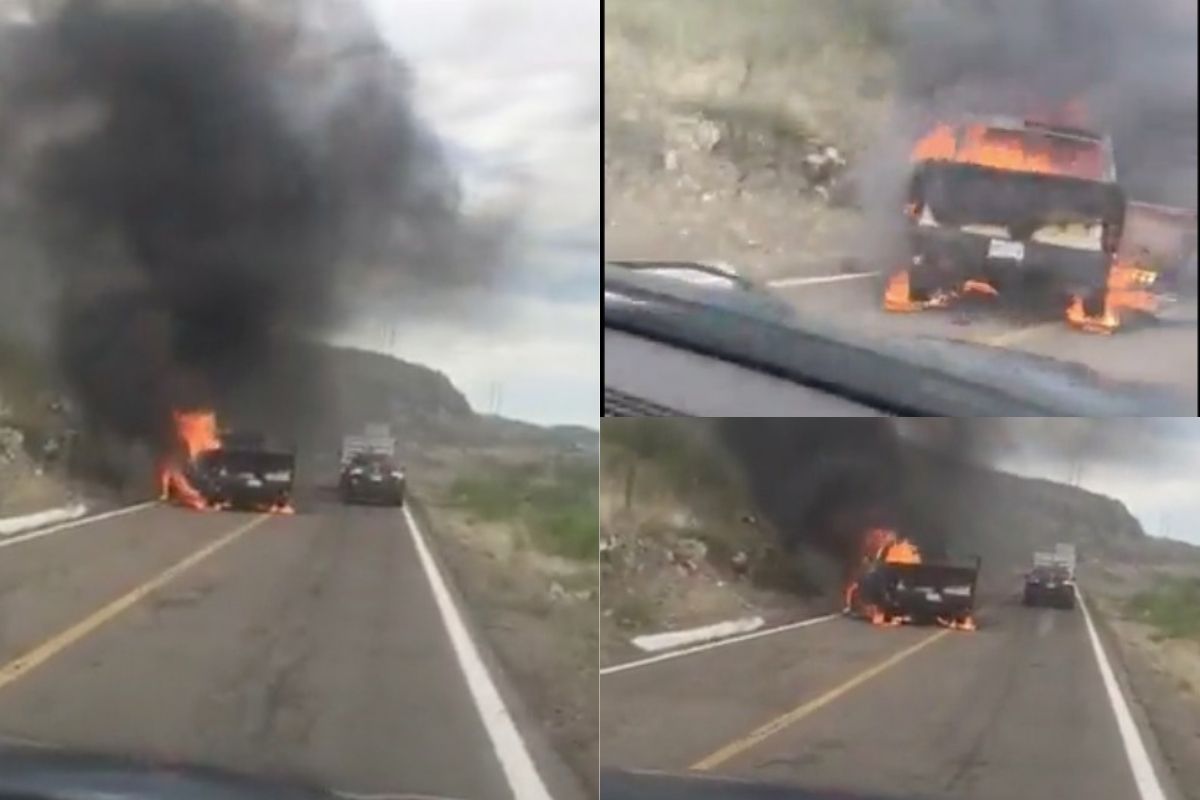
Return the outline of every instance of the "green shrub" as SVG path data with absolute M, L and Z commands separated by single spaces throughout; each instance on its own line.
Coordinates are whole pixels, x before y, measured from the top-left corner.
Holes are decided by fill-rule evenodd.
M 482 520 L 512 522 L 521 526 L 534 546 L 546 553 L 577 559 L 590 560 L 598 559 L 599 543 L 598 504 L 598 468 L 593 459 L 582 458 L 556 460 L 544 465 L 496 466 L 487 471 L 461 477 L 451 486 L 450 499 L 453 504 Z
M 1200 578 L 1170 578 L 1162 581 L 1152 589 L 1135 594 L 1128 602 L 1126 610 L 1127 617 L 1152 625 L 1162 638 L 1187 638 L 1200 640 Z

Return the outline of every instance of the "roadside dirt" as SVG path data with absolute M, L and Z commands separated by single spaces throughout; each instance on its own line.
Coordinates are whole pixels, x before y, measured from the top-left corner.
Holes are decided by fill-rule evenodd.
M 776 544 L 778 537 L 761 523 L 750 504 L 743 499 L 731 475 L 720 475 L 720 465 L 697 466 L 706 456 L 698 452 L 684 457 L 689 474 L 670 476 L 665 466 L 639 459 L 634 463 L 616 442 L 607 439 L 602 463 L 600 501 L 601 561 L 600 658 L 604 666 L 646 655 L 630 642 L 638 635 L 677 630 L 760 615 L 769 626 L 830 611 L 832 598 L 818 588 L 828 583 L 820 562 L 786 554 Z M 709 477 L 700 481 L 696 475 L 702 471 Z M 708 451 L 709 462 L 720 461 Z
M 598 761 L 597 588 L 596 563 L 549 556 L 529 548 L 511 523 L 479 521 L 450 502 L 448 492 L 455 479 L 484 458 L 516 464 L 546 455 L 535 448 L 498 448 L 430 447 L 410 464 L 409 475 L 413 490 L 433 517 L 440 550 L 477 623 L 531 712 L 535 715 L 550 742 L 593 797 L 598 791 L 596 767 Z
M 842 180 L 848 155 L 864 143 L 873 119 L 882 113 L 888 66 L 879 51 L 860 46 L 839 24 L 838 10 L 828 3 L 810 3 L 795 12 L 802 21 L 776 9 L 775 16 L 698 3 L 690 8 L 675 4 L 620 1 L 606 5 L 605 76 L 605 245 L 608 258 L 665 258 L 732 261 L 761 277 L 819 266 L 827 272 L 863 268 L 845 253 L 862 223 L 858 212 L 845 206 L 847 186 Z
M 1177 784 L 1189 800 L 1200 800 L 1200 641 L 1162 638 L 1152 626 L 1128 619 L 1124 609 L 1126 600 L 1162 575 L 1200 575 L 1200 556 L 1193 555 L 1191 559 L 1150 566 L 1116 562 L 1091 565 L 1081 573 L 1081 584 L 1102 616 L 1106 627 L 1119 650 L 1118 656 L 1124 666 L 1137 701 L 1145 711 L 1157 742 Z
M 688 535 L 688 529 L 666 530 L 650 522 L 628 520 L 601 524 L 608 545 L 601 563 L 602 598 L 600 636 L 601 665 L 605 666 L 647 655 L 630 642 L 637 635 L 672 631 L 759 615 L 769 627 L 831 610 L 829 598 L 803 597 L 785 591 L 763 588 L 735 569 L 731 560 L 712 555 L 700 540 Z M 750 560 L 751 565 L 761 564 L 765 556 L 757 555 Z M 655 531 L 645 536 L 648 527 Z
M 19 516 L 58 507 L 71 502 L 73 495 L 64 482 L 38 468 L 24 451 L 20 434 L 12 429 L 0 427 L 0 517 Z

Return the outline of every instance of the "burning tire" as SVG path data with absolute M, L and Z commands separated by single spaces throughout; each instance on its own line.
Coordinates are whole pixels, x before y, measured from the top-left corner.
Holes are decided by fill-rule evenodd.
M 1104 316 L 1106 297 L 1107 293 L 1105 289 L 1097 289 L 1084 296 L 1083 301 L 1083 310 L 1085 315 L 1092 318 L 1098 318 Z
M 920 264 L 915 264 L 910 270 L 910 298 L 915 302 L 925 303 L 947 293 L 961 284 L 961 280 L 956 282 L 952 276 L 946 270 L 935 267 L 924 261 Z

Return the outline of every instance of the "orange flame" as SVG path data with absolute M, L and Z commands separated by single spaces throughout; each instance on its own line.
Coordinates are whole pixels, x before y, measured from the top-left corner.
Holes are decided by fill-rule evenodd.
M 1110 268 L 1105 293 L 1103 309 L 1097 315 L 1087 315 L 1082 297 L 1072 296 L 1066 312 L 1067 321 L 1073 326 L 1090 333 L 1111 334 L 1123 324 L 1123 312 L 1137 312 L 1154 313 L 1158 307 L 1157 297 L 1146 288 L 1154 283 L 1157 277 L 1155 272 L 1142 269 L 1130 262 L 1115 260 Z
M 209 409 L 189 412 L 174 411 L 173 416 L 175 420 L 177 433 L 180 441 L 186 449 L 189 459 L 194 459 L 201 453 L 221 448 L 215 413 Z
M 999 291 L 985 280 L 967 279 L 958 290 L 937 290 L 926 300 L 916 300 L 912 298 L 911 289 L 910 274 L 908 270 L 901 270 L 889 276 L 885 290 L 883 306 L 886 311 L 897 312 L 911 312 L 937 308 L 945 308 L 964 294 L 974 294 L 997 298 Z
M 886 618 L 881 609 L 869 603 L 857 610 L 858 576 L 874 562 L 883 561 L 890 563 L 921 563 L 921 558 L 918 547 L 909 540 L 899 537 L 893 530 L 877 528 L 867 531 L 860 547 L 860 562 L 847 582 L 844 592 L 844 613 L 859 612 L 874 624 L 880 625 L 885 624 L 898 625 L 910 621 L 905 617 Z
M 908 540 L 900 538 L 892 542 L 888 547 L 883 560 L 887 563 L 917 564 L 921 563 L 921 558 L 920 553 L 915 544 Z
M 977 122 L 956 127 L 947 123 L 939 123 L 916 143 L 909 154 L 912 161 L 940 160 L 974 164 L 1002 170 L 1059 175 L 1095 180 L 1103 179 L 1103 155 L 1102 148 L 1057 141 L 1050 137 L 991 127 Z
M 969 631 L 974 631 L 978 629 L 972 616 L 967 616 L 959 620 L 944 618 L 938 618 L 939 624 L 952 630 Z
M 963 284 L 962 291 L 968 293 L 980 294 L 992 297 L 997 297 L 999 293 L 997 289 L 985 281 L 969 279 Z
M 179 411 L 172 411 L 179 450 L 186 455 L 187 462 L 194 461 L 201 453 L 221 448 L 215 413 L 210 410 Z M 210 509 L 210 505 L 200 492 L 191 484 L 181 466 L 168 459 L 160 466 L 160 500 L 173 500 L 183 506 L 198 510 Z

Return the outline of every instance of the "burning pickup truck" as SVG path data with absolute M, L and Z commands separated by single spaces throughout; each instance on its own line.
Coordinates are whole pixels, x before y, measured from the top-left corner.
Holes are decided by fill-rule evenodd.
M 266 447 L 264 438 L 256 434 L 230 433 L 218 434 L 215 416 L 211 411 L 175 412 L 174 418 L 181 447 L 180 454 L 164 463 L 160 472 L 163 499 L 197 510 L 233 509 L 283 513 L 290 513 L 294 478 L 295 459 L 292 453 Z
M 1157 313 L 1179 287 L 1180 276 L 1195 248 L 1196 213 L 1129 201 L 1117 180 L 1112 146 L 1108 137 L 1080 128 L 1006 118 L 969 118 L 960 122 L 940 124 L 918 141 L 911 154 L 913 165 L 905 210 L 909 223 L 909 263 L 889 279 L 883 302 L 888 311 L 910 311 L 944 306 L 967 292 L 992 295 L 1020 286 L 1062 297 L 1068 322 L 1084 330 L 1109 333 L 1121 325 L 1123 312 Z
M 869 532 L 864 542 L 863 558 L 846 585 L 844 613 L 865 619 L 876 625 L 935 624 L 962 630 L 975 630 L 974 609 L 979 562 L 969 565 L 925 562 L 915 544 L 889 530 L 877 529 Z

